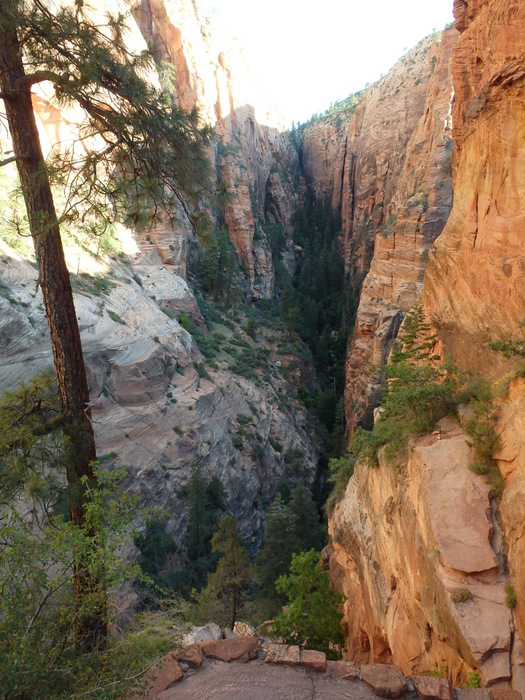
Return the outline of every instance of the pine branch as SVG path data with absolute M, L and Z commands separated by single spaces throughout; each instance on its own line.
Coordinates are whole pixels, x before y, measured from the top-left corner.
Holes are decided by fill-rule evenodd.
M 29 156 L 25 154 L 12 156 L 2 161 L 0 161 L 0 167 L 2 167 L 18 160 L 26 160 L 30 157 Z
M 49 70 L 38 70 L 33 73 L 27 75 L 25 80 L 25 84 L 31 86 L 43 82 L 48 81 L 53 83 L 57 85 L 63 82 L 63 78 L 59 75 Z

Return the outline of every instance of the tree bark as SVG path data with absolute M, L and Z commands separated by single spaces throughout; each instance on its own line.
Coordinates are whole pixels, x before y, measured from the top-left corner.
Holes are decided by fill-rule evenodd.
M 67 478 L 72 522 L 79 527 L 85 523 L 83 477 L 87 477 L 89 483 L 96 485 L 93 469 L 96 453 L 89 400 L 89 393 L 80 337 L 69 274 L 66 264 L 50 183 L 44 160 L 32 104 L 30 82 L 26 77 L 17 32 L 0 24 L 0 88 L 3 94 L 7 118 L 40 274 L 40 281 L 50 334 L 58 390 L 62 413 L 66 419 L 67 457 Z M 106 636 L 106 613 L 105 598 L 99 582 L 87 571 L 85 562 L 77 560 L 74 581 L 75 595 L 79 611 L 77 626 L 77 640 L 89 646 L 99 645 Z M 82 604 L 86 598 L 101 594 L 101 602 L 86 616 L 82 611 Z

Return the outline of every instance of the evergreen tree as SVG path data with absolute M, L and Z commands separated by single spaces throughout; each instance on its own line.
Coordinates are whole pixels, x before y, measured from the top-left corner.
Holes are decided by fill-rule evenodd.
M 146 531 L 136 536 L 134 541 L 140 550 L 139 564 L 143 573 L 151 580 L 146 583 L 140 582 L 139 587 L 141 599 L 141 604 L 145 607 L 155 606 L 157 595 L 165 595 L 173 585 L 173 570 L 168 570 L 166 565 L 169 559 L 176 551 L 176 543 L 173 537 L 166 532 L 166 521 L 155 518 L 147 523 Z
M 401 328 L 393 350 L 391 356 L 391 363 L 396 364 L 403 362 L 409 362 L 419 366 L 420 363 L 430 360 L 439 360 L 438 356 L 431 354 L 437 339 L 437 335 L 431 333 L 431 325 L 426 319 L 421 301 L 417 300 L 413 307 L 407 315 Z
M 206 244 L 202 255 L 201 272 L 203 285 L 209 295 L 211 296 L 217 288 L 219 275 L 219 252 L 217 240 L 215 233 L 213 232 Z
M 291 495 L 289 507 L 293 517 L 292 533 L 296 551 L 309 551 L 311 548 L 319 552 L 326 543 L 327 538 L 319 519 L 319 513 L 310 491 L 304 484 L 299 482 L 293 490 Z
M 197 461 L 193 466 L 187 489 L 188 521 L 184 542 L 185 552 L 181 562 L 180 587 L 183 593 L 187 594 L 193 589 L 200 590 L 206 582 L 207 573 L 214 567 L 217 559 L 212 553 L 212 538 L 217 528 L 221 511 L 224 506 L 224 489 L 218 477 L 214 476 L 208 481 L 203 474 L 201 464 Z
M 331 589 L 328 574 L 323 570 L 318 552 L 311 551 L 293 555 L 289 576 L 281 576 L 277 582 L 277 589 L 286 594 L 290 605 L 276 618 L 273 633 L 282 638 L 286 644 L 300 644 L 309 649 L 314 649 L 325 652 L 328 658 L 340 658 L 344 640 L 342 629 L 342 604 L 345 596 Z
M 66 420 L 64 428 L 71 449 L 67 472 L 71 519 L 79 528 L 85 522 L 85 484 L 94 489 L 97 481 L 92 466 L 96 457 L 87 382 L 76 314 L 51 187 L 51 175 L 69 184 L 64 218 L 103 219 L 124 215 L 128 223 L 141 224 L 159 218 L 161 208 L 172 218 L 181 207 L 196 225 L 199 219 L 186 202 L 199 196 L 206 181 L 207 163 L 197 114 L 185 115 L 171 101 L 150 86 L 141 75 L 151 62 L 151 54 L 132 55 L 127 48 L 122 17 L 109 18 L 106 28 L 92 21 L 83 3 L 51 10 L 39 0 L 5 0 L 0 15 L 0 97 L 3 101 L 14 154 L 0 163 L 16 162 L 34 244 L 45 308 L 49 327 L 62 414 Z M 53 87 L 58 105 L 77 104 L 87 115 L 80 131 L 85 143 L 61 156 L 56 148 L 54 164 L 45 164 L 31 101 L 31 86 L 48 81 Z M 90 617 L 77 618 L 77 640 L 87 647 L 103 643 L 106 635 L 106 610 L 99 606 Z M 75 574 L 75 594 L 78 605 L 101 586 L 85 562 L 78 562 Z M 95 151 L 90 144 L 91 137 L 105 142 L 102 151 Z M 107 206 L 110 196 L 114 206 Z
M 279 494 L 274 500 L 267 512 L 266 521 L 264 544 L 257 556 L 257 564 L 261 589 L 261 597 L 274 599 L 276 609 L 285 601 L 276 595 L 275 584 L 277 578 L 288 571 L 292 557 L 292 553 L 298 551 L 299 544 L 297 539 L 294 518 L 292 511 L 283 501 Z
M 198 597 L 198 615 L 203 620 L 213 619 L 228 624 L 232 630 L 246 600 L 248 588 L 252 579 L 252 568 L 248 554 L 238 529 L 232 516 L 226 516 L 221 521 L 218 529 L 212 539 L 212 551 L 220 555 L 215 572 L 208 575 L 208 584 Z
M 113 587 L 140 577 L 139 567 L 123 560 L 120 554 L 134 524 L 145 515 L 136 498 L 120 493 L 120 484 L 127 475 L 121 472 L 100 473 L 98 488 L 88 490 L 85 522 L 80 526 L 72 524 L 68 512 L 64 475 L 69 459 L 69 451 L 56 389 L 50 375 L 44 375 L 18 387 L 0 398 L 0 591 L 0 698 L 71 698 L 72 678 L 76 680 L 101 657 L 96 653 L 79 654 L 75 642 L 77 621 L 105 608 L 104 587 Z M 79 562 L 85 562 L 93 578 L 103 584 L 75 603 L 72 593 Z M 97 531 L 98 549 L 93 557 L 92 531 Z

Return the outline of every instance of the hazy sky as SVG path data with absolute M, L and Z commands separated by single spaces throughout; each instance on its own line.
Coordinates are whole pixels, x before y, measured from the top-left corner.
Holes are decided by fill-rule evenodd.
M 435 29 L 441 29 L 453 20 L 452 12 L 453 0 L 315 0 L 265 0 L 262 4 L 244 0 L 209 0 L 225 21 L 242 48 L 250 66 L 282 112 L 288 124 L 306 121 L 313 113 L 326 111 L 332 101 L 337 101 L 373 82 L 388 71 L 402 54 Z

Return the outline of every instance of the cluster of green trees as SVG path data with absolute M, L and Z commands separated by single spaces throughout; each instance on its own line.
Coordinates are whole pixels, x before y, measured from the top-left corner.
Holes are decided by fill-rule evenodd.
M 222 484 L 216 476 L 206 479 L 200 464 L 195 463 L 185 494 L 187 501 L 187 526 L 180 548 L 166 531 L 166 522 L 154 517 L 143 533 L 134 539 L 140 550 L 139 563 L 147 579 L 139 583 L 143 607 L 154 607 L 175 593 L 195 603 L 193 612 L 196 620 L 203 621 L 210 618 L 229 625 L 231 609 L 225 606 L 225 595 L 220 592 L 227 574 L 225 564 L 219 556 L 226 546 L 244 547 L 234 522 L 227 513 Z M 308 487 L 300 481 L 287 495 L 286 502 L 281 494 L 277 494 L 267 513 L 263 543 L 253 562 L 242 567 L 242 579 L 235 592 L 235 607 L 238 612 L 245 602 L 249 602 L 247 612 L 251 619 L 260 621 L 274 616 L 286 601 L 286 597 L 276 589 L 277 578 L 288 573 L 293 554 L 313 550 L 319 552 L 324 545 L 327 537 L 325 525 L 321 523 L 319 510 Z
M 230 515 L 223 518 L 211 540 L 212 552 L 220 555 L 215 569 L 208 574 L 207 585 L 194 594 L 196 601 L 191 615 L 196 622 L 215 621 L 232 627 L 241 612 L 247 620 L 257 623 L 277 615 L 275 634 L 290 644 L 301 643 L 310 648 L 326 651 L 331 658 L 340 658 L 344 637 L 341 625 L 343 596 L 330 589 L 329 575 L 322 569 L 319 550 L 326 540 L 326 534 L 319 520 L 319 513 L 308 488 L 299 483 L 293 490 L 288 504 L 278 495 L 270 507 L 266 521 L 264 544 L 252 562 L 233 519 Z
M 140 582 L 141 605 L 145 608 L 155 606 L 162 599 L 176 592 L 189 600 L 194 590 L 199 591 L 205 586 L 208 574 L 217 563 L 217 557 L 212 550 L 212 540 L 225 509 L 223 485 L 216 475 L 208 479 L 203 473 L 201 464 L 198 459 L 193 465 L 188 485 L 181 495 L 186 497 L 187 507 L 187 524 L 184 538 L 180 547 L 176 545 L 174 538 L 166 532 L 166 518 L 155 517 L 147 523 L 146 530 L 134 539 L 140 551 L 139 563 L 143 571 L 148 577 L 146 582 Z
M 201 284 L 206 293 L 216 301 L 220 301 L 228 308 L 238 306 L 242 298 L 242 288 L 239 280 L 240 276 L 240 269 L 235 250 L 230 241 L 227 228 L 224 224 L 217 232 L 210 232 L 203 243 L 203 252 L 199 270 Z
M 285 279 L 282 288 L 281 302 L 283 316 L 289 332 L 297 335 L 310 349 L 316 370 L 317 382 L 316 387 L 301 387 L 300 396 L 308 408 L 312 408 L 331 436 L 331 443 L 328 449 L 331 456 L 339 456 L 343 450 L 343 438 L 345 429 L 343 403 L 345 355 L 350 331 L 353 326 L 358 304 L 359 286 L 345 274 L 341 243 L 341 211 L 334 211 L 328 199 L 316 199 L 310 196 L 304 208 L 298 213 L 294 235 L 294 242 L 301 250 L 294 277 Z
M 140 566 L 124 561 L 119 555 L 128 535 L 144 513 L 135 499 L 121 493 L 121 484 L 127 475 L 119 472 L 106 473 L 93 466 L 96 487 L 85 476 L 78 485 L 83 493 L 83 519 L 80 524 L 71 519 L 69 489 L 65 474 L 74 446 L 66 429 L 68 422 L 61 412 L 56 387 L 50 376 L 44 376 L 5 394 L 0 401 L 0 591 L 0 695 L 5 698 L 70 696 L 71 678 L 83 678 L 87 685 L 95 686 L 102 645 L 87 644 L 83 633 L 87 626 L 91 631 L 94 618 L 104 623 L 116 613 L 106 598 L 106 589 L 142 578 Z M 82 587 L 79 595 L 79 577 Z

